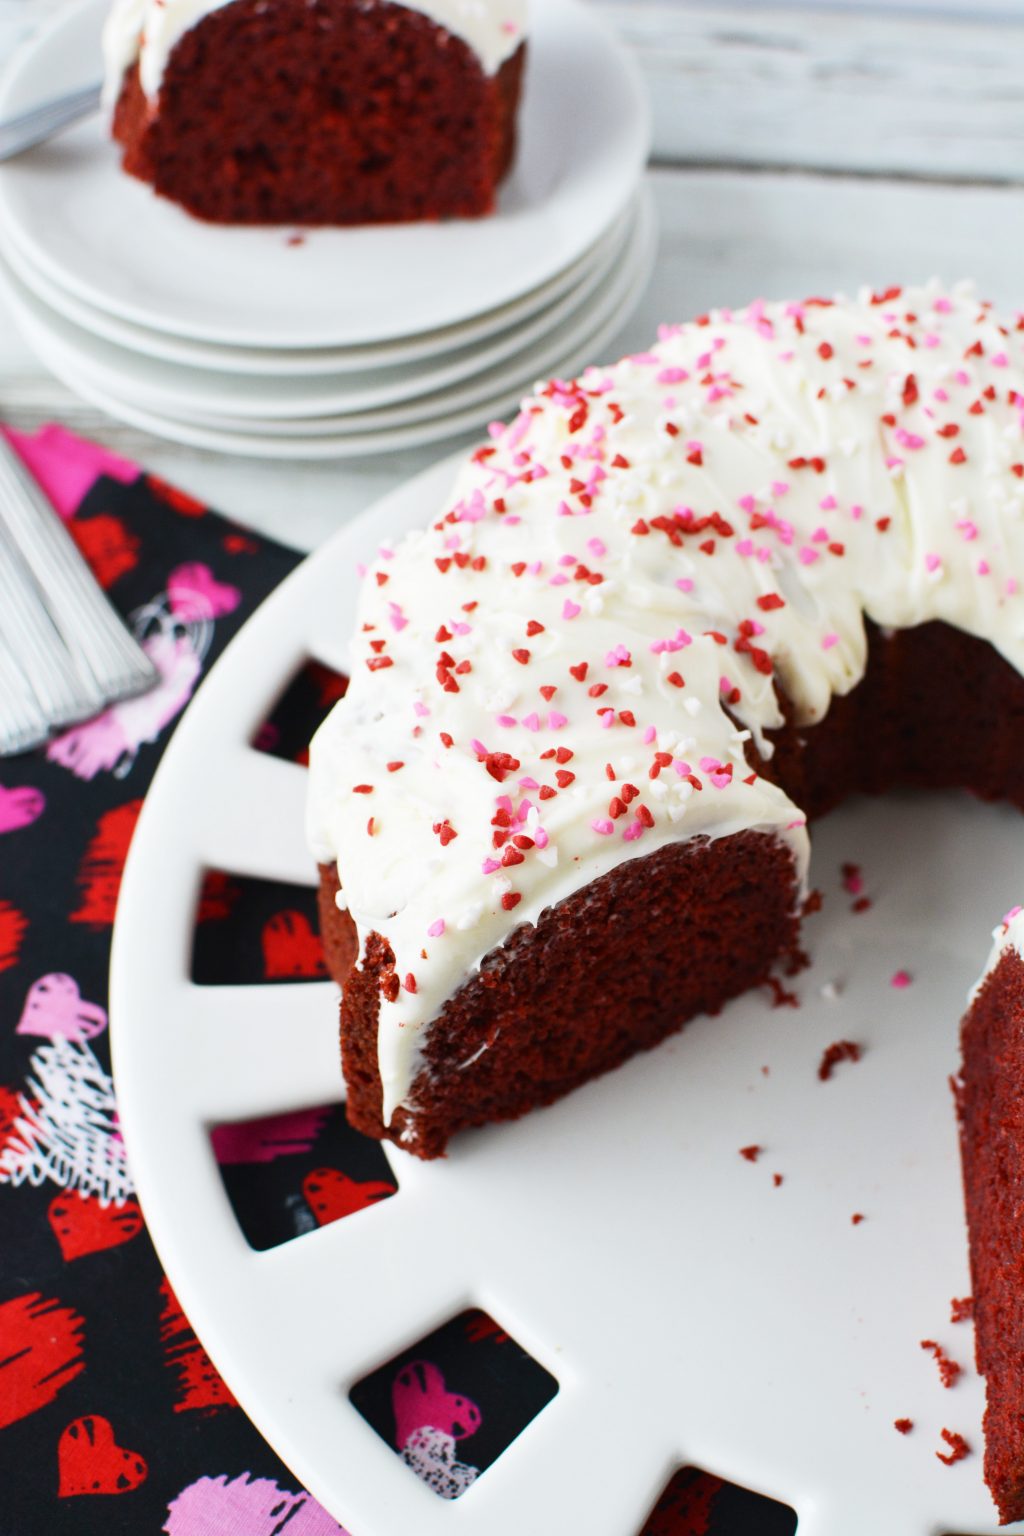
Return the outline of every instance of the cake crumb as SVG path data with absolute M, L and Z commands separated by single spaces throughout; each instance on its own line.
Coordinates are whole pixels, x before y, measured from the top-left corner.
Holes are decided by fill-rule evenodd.
M 845 862 L 841 866 L 842 887 L 847 893 L 856 896 L 862 893 L 864 886 L 863 874 L 861 866 L 855 863 Z
M 844 863 L 841 867 L 842 886 L 844 891 L 855 898 L 851 903 L 851 911 L 858 913 L 868 910 L 872 904 L 871 899 L 864 894 L 864 880 L 861 866 L 854 863 Z
M 937 1458 L 946 1465 L 950 1466 L 970 1455 L 970 1447 L 965 1437 L 944 1427 L 941 1431 L 941 1437 L 950 1447 L 949 1453 L 936 1451 Z
M 820 995 L 825 999 L 829 1001 L 833 1001 L 838 999 L 842 992 L 842 985 L 837 979 L 833 979 L 822 985 L 820 989 Z
M 951 1303 L 951 1323 L 957 1323 L 973 1319 L 974 1311 L 974 1304 L 972 1296 L 961 1298 L 952 1298 Z
M 894 1420 L 894 1427 L 901 1435 L 905 1435 L 911 1432 L 914 1426 L 913 1420 L 905 1417 Z
M 840 1040 L 829 1045 L 824 1052 L 818 1070 L 818 1076 L 821 1081 L 826 1081 L 832 1076 L 835 1066 L 842 1061 L 858 1062 L 862 1057 L 863 1049 L 859 1044 L 848 1040 Z
M 891 978 L 890 984 L 893 988 L 900 989 L 904 989 L 908 987 L 912 984 L 912 977 L 910 973 L 904 969 L 900 969 L 895 972 Z
M 772 993 L 772 1008 L 787 1006 L 796 1008 L 800 1006 L 799 998 L 797 994 L 786 989 L 777 977 L 768 977 L 768 984 Z
M 864 1213 L 856 1212 L 851 1217 L 851 1224 L 855 1226 L 861 1224 L 865 1219 Z
M 919 1342 L 921 1348 L 932 1353 L 938 1366 L 942 1385 L 947 1388 L 951 1388 L 962 1373 L 963 1367 L 946 1355 L 941 1346 L 935 1341 L 926 1339 Z
M 752 1144 L 739 1149 L 739 1155 L 750 1162 L 756 1162 L 764 1149 L 760 1146 L 756 1144 Z
M 783 1175 L 780 1173 L 775 1173 L 772 1175 L 773 1181 L 773 1185 L 776 1189 L 781 1186 L 783 1182 Z
M 287 236 L 286 243 L 289 247 L 297 247 L 306 244 L 306 234 L 295 232 Z

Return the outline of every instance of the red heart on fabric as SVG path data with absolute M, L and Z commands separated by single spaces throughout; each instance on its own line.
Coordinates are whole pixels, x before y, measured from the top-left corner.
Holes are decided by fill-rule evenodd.
M 0 971 L 10 968 L 17 962 L 22 940 L 28 927 L 27 919 L 21 912 L 8 902 L 0 901 Z
M 150 489 L 157 497 L 183 516 L 197 518 L 205 516 L 207 512 L 205 504 L 158 477 L 149 473 L 146 478 Z
M 116 1494 L 130 1491 L 141 1485 L 148 1473 L 148 1466 L 143 1457 L 118 1445 L 110 1422 L 101 1415 L 88 1415 L 71 1422 L 62 1432 L 58 1446 L 59 1496 L 63 1498 L 92 1494 Z
M 303 912 L 286 911 L 274 915 L 263 927 L 262 939 L 265 978 L 270 979 L 327 977 L 327 970 L 321 941 Z
M 85 1368 L 82 1356 L 83 1320 L 73 1309 L 33 1291 L 0 1304 L 0 1429 L 32 1413 L 53 1401 L 59 1391 Z
M 109 514 L 100 514 L 85 520 L 73 519 L 67 526 L 100 585 L 108 590 L 122 576 L 133 570 L 138 565 L 140 542 L 119 519 Z
M 319 1225 L 323 1226 L 361 1210 L 395 1193 L 394 1186 L 383 1182 L 356 1182 L 339 1170 L 327 1168 L 313 1171 L 303 1181 L 303 1194 Z
M 111 1204 L 103 1206 L 97 1196 L 66 1193 L 53 1197 L 46 1214 L 65 1261 L 70 1261 L 85 1255 L 114 1247 L 131 1240 L 141 1229 L 143 1224 L 141 1211 L 135 1199 L 129 1199 L 122 1205 Z
M 29 826 L 39 818 L 45 808 L 45 799 L 41 791 L 31 786 L 23 786 L 8 788 L 0 785 L 0 833 L 10 832 Z

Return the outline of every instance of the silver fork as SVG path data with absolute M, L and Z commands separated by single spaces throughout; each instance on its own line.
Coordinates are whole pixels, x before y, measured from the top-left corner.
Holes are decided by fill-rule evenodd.
M 101 104 L 102 86 L 92 85 L 69 93 L 21 113 L 0 123 L 0 162 L 13 158 L 28 149 L 44 141 L 83 118 L 96 112 Z
M 0 757 L 40 744 L 54 731 L 94 715 L 109 704 L 144 691 L 158 679 L 157 671 L 103 594 L 62 523 L 5 439 L 0 433 Z

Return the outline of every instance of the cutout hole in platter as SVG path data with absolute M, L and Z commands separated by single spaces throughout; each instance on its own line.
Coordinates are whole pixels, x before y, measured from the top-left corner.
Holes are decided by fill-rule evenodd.
M 509 1447 L 559 1391 L 558 1381 L 481 1309 L 465 1310 L 359 1381 L 350 1391 L 350 1401 L 372 1428 L 438 1496 L 450 1500 L 461 1497 Z
M 366 1210 L 397 1193 L 398 1183 L 379 1144 L 350 1129 L 342 1105 L 337 1103 L 253 1120 L 226 1122 L 211 1128 L 211 1146 L 233 1211 L 248 1244 L 259 1252 L 276 1247 L 308 1232 Z
M 743 1488 L 696 1467 L 688 1466 L 676 1472 L 665 1488 L 638 1536 L 793 1536 L 798 1524 L 795 1511 L 785 1504 Z
M 218 986 L 327 980 L 328 974 L 320 938 L 316 890 L 288 883 L 238 875 L 223 870 L 207 869 L 202 880 L 193 936 L 191 978 L 197 986 Z
M 347 676 L 314 659 L 307 659 L 278 695 L 267 717 L 254 735 L 251 744 L 257 751 L 308 767 L 308 746 L 311 738 L 334 704 L 344 697 L 349 681 Z

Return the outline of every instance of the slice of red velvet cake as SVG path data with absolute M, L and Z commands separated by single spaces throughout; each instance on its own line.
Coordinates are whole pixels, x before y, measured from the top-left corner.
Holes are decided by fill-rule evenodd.
M 106 89 L 125 169 L 198 217 L 218 223 L 347 225 L 481 216 L 494 210 L 497 188 L 512 163 L 525 53 L 525 0 L 197 0 L 116 0 L 105 30 Z
M 965 1197 L 970 1243 L 977 1368 L 986 1377 L 985 1475 L 1004 1524 L 1024 1518 L 1024 957 L 1024 912 L 1016 907 L 996 931 L 993 952 L 961 1028 L 962 1067 L 957 1089 Z

